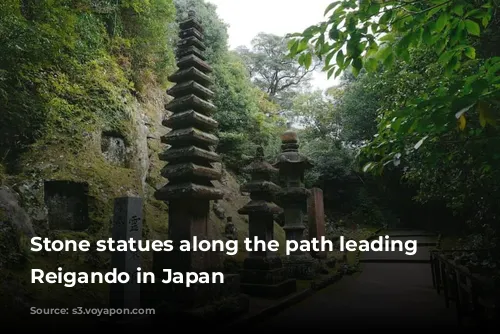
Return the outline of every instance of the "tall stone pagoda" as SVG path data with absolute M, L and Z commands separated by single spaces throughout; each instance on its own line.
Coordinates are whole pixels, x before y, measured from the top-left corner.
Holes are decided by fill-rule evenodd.
M 285 221 L 283 229 L 285 230 L 287 240 L 295 240 L 299 242 L 306 239 L 304 232 L 306 229 L 307 204 L 309 195 L 309 191 L 304 186 L 304 175 L 306 170 L 313 167 L 308 158 L 299 153 L 299 142 L 297 133 L 290 129 L 281 135 L 282 142 L 281 151 L 282 151 L 273 167 L 279 169 L 280 178 L 283 183 L 283 189 L 279 196 L 279 202 L 284 210 L 284 217 Z M 284 259 L 284 263 L 287 268 L 290 276 L 299 279 L 308 279 L 313 277 L 315 273 L 315 266 L 316 262 L 312 257 L 309 252 L 304 252 L 297 250 Z
M 217 108 L 210 101 L 215 94 L 208 88 L 213 82 L 209 75 L 212 71 L 203 54 L 205 50 L 203 29 L 191 10 L 188 19 L 180 24 L 180 40 L 177 47 L 178 71 L 168 78 L 176 84 L 167 93 L 174 98 L 165 108 L 174 114 L 164 121 L 163 125 L 172 130 L 162 138 L 162 142 L 170 147 L 159 157 L 168 163 L 162 170 L 161 175 L 168 179 L 168 183 L 154 194 L 157 199 L 169 203 L 169 239 L 173 241 L 175 251 L 169 252 L 155 253 L 154 267 L 157 277 L 164 278 L 163 269 L 170 269 L 174 272 L 208 272 L 221 271 L 222 261 L 220 254 L 212 252 L 182 252 L 177 248 L 182 240 L 192 241 L 194 236 L 199 240 L 210 240 L 215 238 L 209 226 L 210 201 L 222 199 L 224 194 L 222 190 L 215 187 L 212 181 L 221 179 L 221 173 L 212 164 L 220 161 L 220 157 L 215 152 L 215 147 L 218 143 L 218 139 L 213 133 L 219 124 L 211 117 Z M 199 284 L 188 288 L 180 284 L 161 284 L 158 291 L 162 298 L 177 305 L 175 309 L 193 309 L 203 307 L 215 301 L 245 298 L 239 292 L 239 275 L 225 275 L 224 284 Z
M 282 213 L 282 209 L 273 202 L 276 194 L 280 191 L 280 187 L 271 181 L 271 176 L 279 171 L 264 161 L 263 147 L 258 147 L 256 154 L 256 160 L 244 169 L 250 174 L 253 180 L 241 187 L 241 191 L 250 193 L 251 201 L 237 212 L 241 214 L 249 216 L 249 238 L 253 241 L 255 237 L 267 243 L 274 239 L 274 214 Z M 243 269 L 241 273 L 242 291 L 247 294 L 261 297 L 278 298 L 287 295 L 296 291 L 296 281 L 292 279 L 287 279 L 286 270 L 283 266 L 281 258 L 274 252 L 267 250 L 260 250 L 251 252 L 244 262 Z

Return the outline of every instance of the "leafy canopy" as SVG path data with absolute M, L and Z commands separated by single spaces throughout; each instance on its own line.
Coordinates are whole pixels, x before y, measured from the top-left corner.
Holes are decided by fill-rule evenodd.
M 367 150 L 373 161 L 366 166 L 366 172 L 376 167 L 379 172 L 385 163 L 406 152 L 408 139 L 413 138 L 412 150 L 418 150 L 427 139 L 437 137 L 448 131 L 454 123 L 462 132 L 466 129 L 467 115 L 474 111 L 478 113 L 481 127 L 496 126 L 495 105 L 499 104 L 500 90 L 500 78 L 497 74 L 500 69 L 500 57 L 478 52 L 476 46 L 482 43 L 480 37 L 486 34 L 498 6 L 498 0 L 439 0 L 391 1 L 369 0 L 363 1 L 346 0 L 332 2 L 326 9 L 327 20 L 307 28 L 304 32 L 291 35 L 292 40 L 289 44 L 290 57 L 300 55 L 298 63 L 305 63 L 311 53 L 321 58 L 325 64 L 323 70 L 328 72 L 328 76 L 337 76 L 347 69 L 357 76 L 362 69 L 372 73 L 381 67 L 390 69 L 397 61 L 412 62 L 411 49 L 428 50 L 435 55 L 437 64 L 443 71 L 434 71 L 442 80 L 433 80 L 422 94 L 410 96 L 398 106 L 397 112 L 384 113 L 381 109 L 382 116 L 379 123 L 379 134 Z M 315 49 L 307 48 L 312 43 Z

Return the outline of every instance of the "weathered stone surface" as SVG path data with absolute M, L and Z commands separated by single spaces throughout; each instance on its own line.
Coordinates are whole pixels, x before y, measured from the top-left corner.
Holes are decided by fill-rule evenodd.
M 209 102 L 202 99 L 194 94 L 189 95 L 180 97 L 173 100 L 166 106 L 166 109 L 172 111 L 173 113 L 185 111 L 191 109 L 204 114 L 213 114 L 217 110 L 216 106 Z
M 127 284 L 111 284 L 110 289 L 110 307 L 117 308 L 140 308 L 141 304 L 141 285 L 137 281 L 137 268 L 141 267 L 141 256 L 139 252 L 126 251 L 128 252 L 113 252 L 111 262 L 113 268 L 115 268 L 120 272 L 125 272 L 129 274 L 131 279 Z M 143 222 L 142 211 L 143 202 L 141 198 L 124 197 L 115 199 L 112 236 L 113 240 L 142 240 L 142 226 Z
M 288 256 L 283 259 L 283 264 L 287 271 L 287 275 L 294 278 L 304 280 L 309 280 L 314 278 L 318 272 L 319 266 L 318 262 L 314 259 L 307 253 L 303 254 L 293 254 Z
M 216 136 L 202 131 L 192 127 L 189 128 L 181 129 L 171 131 L 166 135 L 162 137 L 162 143 L 167 144 L 174 146 L 185 146 L 192 145 L 199 146 L 197 145 L 208 146 L 217 145 L 219 141 Z
M 48 209 L 48 218 L 50 230 L 72 230 L 79 231 L 84 230 L 89 226 L 88 201 L 88 184 L 84 182 L 83 183 L 77 182 L 58 180 L 44 182 L 44 193 L 45 203 Z
M 193 67 L 203 72 L 204 73 L 210 73 L 213 71 L 211 67 L 202 59 L 197 55 L 197 54 L 193 53 L 185 56 L 181 58 L 177 64 L 177 66 L 181 69 L 185 69 L 191 67 Z
M 106 160 L 110 163 L 116 166 L 123 167 L 127 167 L 127 148 L 125 142 L 123 138 L 116 135 L 107 133 L 103 133 L 101 139 L 101 151 Z
M 253 213 L 259 213 L 278 214 L 282 212 L 282 208 L 271 202 L 266 201 L 262 200 L 255 200 L 250 202 L 238 211 L 238 213 L 246 215 Z
M 206 45 L 199 39 L 195 36 L 189 36 L 189 37 L 181 39 L 177 45 L 180 49 L 180 47 L 184 48 L 186 47 L 193 46 L 197 48 L 202 51 L 205 51 L 206 49 Z
M 201 130 L 210 131 L 215 130 L 218 126 L 218 122 L 209 117 L 199 113 L 193 110 L 189 110 L 176 114 L 175 114 L 168 119 L 163 121 L 163 125 L 172 128 L 183 128 L 192 127 L 197 128 Z
M 204 31 L 202 26 L 201 25 L 196 19 L 191 18 L 187 20 L 182 22 L 179 24 L 180 30 L 180 34 L 183 34 L 183 32 L 188 32 L 193 31 L 190 29 L 195 29 L 201 34 L 203 34 Z
M 29 237 L 35 236 L 35 232 L 33 228 L 31 220 L 29 216 L 25 210 L 20 206 L 20 200 L 19 195 L 9 188 L 5 186 L 0 186 L 0 226 L 3 226 L 4 224 L 8 224 L 12 226 L 15 232 L 19 232 Z
M 183 30 L 180 30 L 179 35 L 180 38 L 183 39 L 193 36 L 200 40 L 200 41 L 204 39 L 204 36 L 200 31 L 193 27 Z
M 166 165 L 162 170 L 161 175 L 168 179 L 185 179 L 187 180 L 195 178 L 210 180 L 220 180 L 221 176 L 221 171 L 215 169 L 211 167 L 206 167 L 197 165 L 193 163 L 184 163 L 178 164 Z
M 323 191 L 319 188 L 314 188 L 310 190 L 310 195 L 308 201 L 308 215 L 309 235 L 309 239 L 316 238 L 319 240 L 326 234 L 325 227 L 325 219 L 324 208 Z M 326 252 L 318 252 L 311 255 L 320 258 L 326 258 Z
M 211 85 L 215 82 L 210 77 L 201 71 L 193 67 L 184 70 L 180 70 L 168 77 L 169 81 L 177 83 L 180 82 L 193 80 L 203 85 Z
M 299 153 L 299 142 L 297 134 L 289 128 L 281 137 L 282 141 L 282 152 L 278 157 L 277 161 L 273 166 L 279 168 L 279 172 L 283 183 L 284 189 L 279 195 L 279 201 L 284 210 L 284 228 L 287 240 L 293 240 L 300 243 L 304 238 L 304 232 L 306 229 L 305 219 L 307 212 L 307 200 L 309 192 L 304 186 L 304 176 L 305 170 L 313 166 L 308 159 Z M 315 262 L 311 255 L 299 249 L 284 258 L 284 264 L 288 269 L 288 274 L 292 277 L 299 279 L 311 279 L 315 274 Z
M 208 186 L 200 185 L 192 183 L 182 183 L 173 185 L 169 184 L 157 191 L 155 195 L 158 200 L 166 201 L 180 199 L 194 199 L 217 200 L 221 199 L 225 196 L 223 190 L 216 188 L 212 186 Z
M 274 240 L 274 215 L 282 212 L 282 209 L 272 201 L 274 194 L 280 190 L 280 187 L 269 181 L 270 177 L 276 170 L 264 161 L 263 149 L 261 147 L 257 149 L 255 160 L 244 170 L 252 175 L 252 181 L 241 187 L 241 191 L 246 192 L 250 192 L 251 201 L 237 212 L 241 214 L 245 214 L 249 216 L 249 236 L 250 240 L 256 240 L 267 242 Z M 245 261 L 241 272 L 242 278 L 242 283 L 241 287 L 244 292 L 252 295 L 269 298 L 277 298 L 296 291 L 296 282 L 293 280 L 289 280 L 283 267 L 281 261 L 274 252 L 267 249 L 254 249 Z
M 180 59 L 190 55 L 194 55 L 203 61 L 206 61 L 206 57 L 204 56 L 202 51 L 196 48 L 197 47 L 190 46 L 190 47 L 178 49 L 176 52 L 176 56 Z M 175 82 L 177 81 L 173 81 L 171 82 Z M 181 68 L 180 66 L 177 67 Z
M 221 162 L 221 157 L 214 152 L 205 150 L 195 146 L 190 146 L 177 149 L 169 149 L 160 155 L 161 160 L 165 161 L 169 161 L 171 163 L 181 163 L 190 161 L 195 162 L 199 161 L 212 162 Z
M 190 94 L 195 94 L 201 98 L 206 99 L 210 99 L 214 97 L 214 93 L 210 89 L 206 88 L 200 84 L 193 80 L 182 83 L 176 85 L 167 91 L 168 94 L 174 97 L 181 97 Z
M 281 136 L 281 139 L 282 143 L 298 143 L 298 136 L 296 132 L 290 129 L 286 130 Z
M 268 181 L 252 181 L 240 187 L 242 192 L 255 193 L 257 192 L 262 193 L 264 192 L 273 195 L 279 192 L 280 192 L 281 188 L 277 185 L 272 182 Z
M 178 248 L 181 241 L 191 240 L 195 237 L 199 240 L 212 240 L 217 236 L 209 224 L 210 208 L 210 201 L 222 199 L 224 195 L 223 191 L 214 187 L 212 181 L 221 179 L 221 171 L 211 164 L 220 161 L 220 157 L 213 151 L 219 140 L 212 132 L 217 129 L 218 123 L 209 116 L 216 111 L 215 105 L 209 101 L 215 94 L 207 87 L 214 82 L 207 74 L 211 72 L 210 66 L 205 63 L 202 53 L 205 49 L 201 27 L 191 12 L 188 20 L 180 24 L 181 29 L 179 47 L 177 52 L 179 70 L 168 79 L 177 84 L 167 92 L 175 98 L 165 107 L 174 114 L 167 120 L 162 123 L 173 130 L 162 138 L 162 142 L 171 146 L 159 157 L 168 163 L 162 170 L 162 175 L 168 179 L 169 183 L 155 193 L 157 200 L 168 201 L 169 207 L 169 239 L 173 241 L 174 250 L 163 254 L 155 254 L 153 269 L 160 282 L 157 288 L 157 297 L 173 306 L 175 311 L 188 309 L 193 312 L 198 308 L 204 308 L 207 303 L 215 304 L 220 302 L 226 305 L 225 300 L 242 300 L 239 296 L 239 275 L 226 275 L 226 282 L 219 284 L 199 284 L 189 287 L 173 284 L 162 284 L 160 279 L 164 276 L 163 269 L 170 269 L 174 272 L 221 272 L 223 265 L 221 252 L 212 251 L 208 252 L 183 252 Z
M 301 204 L 305 203 L 305 202 L 309 196 L 309 190 L 303 187 L 297 187 L 293 186 L 293 187 L 284 188 L 279 194 L 279 197 L 280 201 L 292 203 L 301 203 Z

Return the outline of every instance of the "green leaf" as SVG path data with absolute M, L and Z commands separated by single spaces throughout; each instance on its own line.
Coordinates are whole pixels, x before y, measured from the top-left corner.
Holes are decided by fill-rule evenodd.
M 430 45 L 432 40 L 431 35 L 430 27 L 427 25 L 426 25 L 423 31 L 422 38 L 423 42 L 428 45 Z
M 466 125 L 466 119 L 464 115 L 461 115 L 458 120 L 459 125 L 459 129 L 463 131 L 465 129 Z
M 383 62 L 383 65 L 387 67 L 391 67 L 393 64 L 395 59 L 394 58 L 394 54 L 392 53 L 391 52 Z
M 342 69 L 340 67 L 335 73 L 335 78 L 337 78 L 342 73 Z
M 445 52 L 438 58 L 438 62 L 442 63 L 443 64 L 448 64 L 451 59 L 454 55 L 455 54 L 455 50 L 450 50 Z
M 480 101 L 477 106 L 477 109 L 479 113 L 480 117 L 480 123 L 482 127 L 485 127 L 487 123 L 488 124 L 495 127 L 496 126 L 496 122 L 494 118 L 490 115 L 490 111 L 488 106 L 485 102 Z
M 374 163 L 371 162 L 367 163 L 362 169 L 364 173 L 365 171 L 365 173 L 369 171 L 374 167 Z
M 325 16 L 338 5 L 342 2 L 340 1 L 335 1 L 331 3 L 330 3 L 325 10 L 324 15 Z
M 480 18 L 484 17 L 486 13 L 485 12 L 484 10 L 477 8 L 475 9 L 470 11 L 466 13 L 464 17 L 466 18 L 471 17 L 476 18 Z
M 297 47 L 296 53 L 300 53 L 308 48 L 308 41 L 304 39 L 302 39 L 299 43 Z
M 298 42 L 298 40 L 292 40 L 288 42 L 288 44 L 290 52 L 290 57 L 294 58 L 297 54 Z
M 369 7 L 367 11 L 367 13 L 369 16 L 373 16 L 378 14 L 380 9 L 380 3 L 376 2 L 372 2 Z
M 379 38 L 380 42 L 381 41 L 393 42 L 395 39 L 395 38 L 394 34 L 389 33 Z
M 476 55 L 476 51 L 474 47 L 469 46 L 465 48 L 464 53 L 467 57 L 471 59 L 475 59 Z
M 428 19 L 432 18 L 435 14 L 441 10 L 442 10 L 442 6 L 437 6 L 433 8 L 428 11 L 427 16 Z
M 454 6 L 452 10 L 454 14 L 455 13 L 457 16 L 461 16 L 460 17 L 464 15 L 464 5 L 459 4 L 459 5 Z
M 479 24 L 471 20 L 465 20 L 465 26 L 467 30 L 467 31 L 470 35 L 479 36 L 480 34 L 480 28 Z
M 405 35 L 398 41 L 397 46 L 395 51 L 400 55 L 402 52 L 403 51 L 407 50 L 411 44 L 414 40 L 414 35 L 413 33 L 409 33 Z
M 305 60 L 305 54 L 301 54 L 298 59 L 298 61 L 299 65 L 304 66 Z
M 309 69 L 312 63 L 312 55 L 311 53 L 307 53 L 304 59 L 304 65 L 306 69 Z
M 386 45 L 379 49 L 379 50 L 376 55 L 376 58 L 382 61 L 384 61 L 391 53 L 392 55 L 392 49 L 390 46 Z
M 335 26 L 333 26 L 329 32 L 329 35 L 330 39 L 334 40 L 338 40 L 340 35 L 340 33 L 337 27 Z
M 335 53 L 333 50 L 331 53 L 330 51 L 329 55 L 328 53 L 325 59 L 325 64 L 326 66 L 330 66 L 330 63 Z
M 369 58 L 365 60 L 364 64 L 364 68 L 369 72 L 375 72 L 377 68 L 378 63 L 376 59 L 374 58 Z
M 435 24 L 435 29 L 436 33 L 438 33 L 442 31 L 448 22 L 449 20 L 449 14 L 447 13 L 442 13 L 437 20 Z
M 363 66 L 363 64 L 362 60 L 358 57 L 356 58 L 354 58 L 352 62 L 352 67 L 353 73 L 356 77 L 359 73 L 359 72 Z
M 330 78 L 333 74 L 334 73 L 336 68 L 334 67 L 330 69 L 327 74 L 327 79 L 331 79 Z
M 390 21 L 393 15 L 393 11 L 392 10 L 388 10 L 380 17 L 379 22 L 379 24 L 385 25 L 386 24 Z
M 487 27 L 491 18 L 492 17 L 486 16 L 485 15 L 482 19 L 482 23 L 483 27 Z
M 428 137 L 429 136 L 426 136 L 424 137 L 418 142 L 414 145 L 414 149 L 417 150 L 421 147 L 424 142 Z
M 344 63 L 344 55 L 342 50 L 339 50 L 336 56 L 336 64 L 341 68 L 343 67 Z
M 458 58 L 456 54 L 454 54 L 450 61 L 446 64 L 445 69 L 445 74 L 450 75 L 453 71 L 454 70 L 459 67 L 459 65 Z
M 485 114 L 482 109 L 479 109 L 479 119 L 481 127 L 485 127 L 487 123 L 485 116 Z

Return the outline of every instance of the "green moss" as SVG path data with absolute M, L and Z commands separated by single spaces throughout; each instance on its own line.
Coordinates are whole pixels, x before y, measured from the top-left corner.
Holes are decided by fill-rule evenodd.
M 163 202 L 155 200 L 150 200 L 145 203 L 145 221 L 147 225 L 148 229 L 148 233 L 144 233 L 152 239 L 166 239 L 168 230 L 168 206 Z
M 0 186 L 3 183 L 6 177 L 5 167 L 1 164 L 0 165 Z
M 3 208 L 0 208 L 0 222 L 3 222 L 7 220 L 7 215 Z
M 311 280 L 297 280 L 297 291 L 301 291 L 309 289 L 311 286 Z

